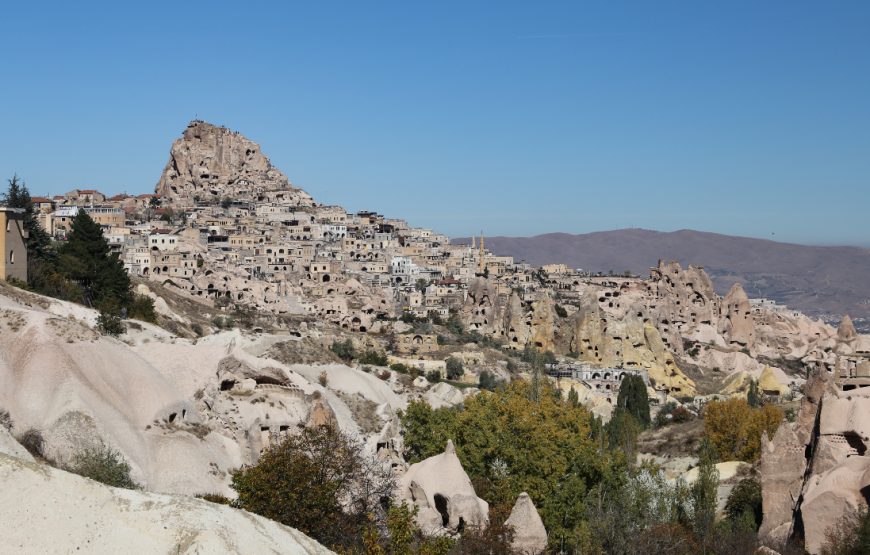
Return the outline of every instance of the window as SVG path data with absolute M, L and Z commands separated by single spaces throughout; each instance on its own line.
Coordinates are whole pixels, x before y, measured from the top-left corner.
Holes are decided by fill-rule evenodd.
M 14 251 L 10 251 L 9 260 L 10 260 L 10 264 L 14 264 Z

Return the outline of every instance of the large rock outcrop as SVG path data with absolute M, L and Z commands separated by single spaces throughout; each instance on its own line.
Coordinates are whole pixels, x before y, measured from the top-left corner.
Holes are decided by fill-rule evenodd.
M 867 508 L 865 493 L 870 487 L 870 454 L 866 451 L 870 443 L 870 387 L 843 391 L 842 384 L 824 370 L 812 375 L 805 387 L 805 394 L 796 422 L 782 424 L 771 441 L 762 441 L 761 470 L 764 520 L 758 534 L 763 541 L 780 545 L 797 531 L 803 530 L 806 550 L 810 553 L 820 553 L 824 547 L 828 531 L 847 517 Z
M 314 201 L 307 193 L 292 186 L 288 178 L 270 162 L 260 149 L 259 145 L 236 132 L 201 121 L 192 121 L 179 139 L 174 142 L 171 148 L 169 160 L 156 187 L 156 191 L 166 205 L 181 207 L 192 207 L 198 202 L 218 202 L 225 198 L 243 201 L 270 201 L 299 206 L 312 206 Z
M 26 554 L 71 552 L 108 553 L 224 554 L 224 553 L 317 555 L 333 553 L 299 531 L 247 512 L 189 497 L 173 496 L 114 488 L 47 466 L 0 454 L 0 520 L 3 524 L 0 539 L 4 551 Z
M 416 504 L 419 509 L 416 522 L 423 532 L 430 535 L 441 533 L 454 533 L 460 531 L 466 526 L 482 527 L 488 525 L 488 504 L 477 496 L 468 476 L 463 469 L 452 442 L 449 439 L 444 452 L 412 465 L 399 480 L 398 499 Z
M 536 508 L 529 495 L 523 491 L 519 496 L 508 518 L 504 525 L 513 528 L 514 535 L 511 544 L 512 551 L 518 555 L 539 555 L 545 551 L 547 544 L 547 532 Z

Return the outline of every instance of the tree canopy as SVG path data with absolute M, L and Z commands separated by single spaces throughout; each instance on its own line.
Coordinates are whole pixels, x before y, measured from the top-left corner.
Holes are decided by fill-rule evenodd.
M 118 306 L 127 306 L 132 302 L 131 282 L 122 262 L 116 253 L 112 253 L 99 225 L 91 219 L 85 210 L 79 210 L 73 222 L 65 244 L 60 248 L 59 265 L 60 273 L 80 286 L 85 296 L 84 303 L 96 306 L 115 302 Z
M 628 412 L 643 429 L 648 428 L 651 422 L 649 402 L 646 385 L 641 376 L 635 375 L 626 375 L 621 382 L 617 399 L 617 408 L 622 409 Z

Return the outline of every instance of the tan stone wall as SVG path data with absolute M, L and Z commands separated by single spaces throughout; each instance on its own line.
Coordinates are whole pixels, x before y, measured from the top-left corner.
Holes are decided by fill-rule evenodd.
M 23 215 L 13 212 L 0 209 L 0 255 L 0 279 L 6 280 L 13 278 L 23 281 L 27 281 L 27 254 L 24 240 Z
M 403 334 L 396 336 L 395 348 L 398 353 L 407 354 L 424 354 L 433 352 L 438 349 L 437 336 L 428 334 L 424 335 L 420 334 Z

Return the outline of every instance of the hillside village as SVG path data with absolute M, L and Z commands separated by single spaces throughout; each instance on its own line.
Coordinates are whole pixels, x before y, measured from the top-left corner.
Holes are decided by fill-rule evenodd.
M 486 522 L 486 502 L 477 497 L 452 447 L 411 467 L 404 458 L 399 412 L 421 398 L 434 407 L 459 405 L 488 387 L 486 380 L 546 379 L 564 396 L 572 395 L 605 423 L 612 418 L 622 382 L 632 376 L 643 381 L 653 414 L 679 406 L 697 417 L 707 402 L 749 395 L 756 386 L 768 403 L 792 410 L 793 419 L 763 441 L 759 478 L 765 495 L 762 537 L 786 541 L 801 517 L 808 551 L 820 552 L 826 530 L 814 524 L 822 513 L 842 515 L 862 503 L 870 433 L 860 413 L 870 387 L 870 336 L 859 335 L 846 315 L 838 329 L 765 299 L 750 299 L 738 284 L 720 298 L 703 268 L 662 261 L 645 276 L 605 275 L 554 264 L 537 267 L 488 251 L 483 233 L 468 244 L 454 244 L 443 234 L 368 210 L 350 214 L 342 207 L 319 204 L 274 167 L 257 144 L 237 132 L 194 120 L 175 143 L 153 194 L 107 196 L 94 189 L 77 189 L 52 198 L 33 197 L 39 224 L 61 244 L 79 210 L 90 214 L 136 284 L 136 291 L 153 299 L 161 325 L 133 324 L 118 340 L 93 336 L 94 311 L 4 286 L 0 293 L 4 322 L 0 371 L 0 403 L 16 420 L 46 430 L 48 450 L 63 460 L 76 433 L 97 429 L 127 456 L 140 480 L 154 491 L 191 494 L 207 490 L 229 494 L 230 470 L 255 461 L 268 445 L 300 424 L 334 422 L 365 436 L 368 448 L 399 473 L 404 499 L 420 504 L 418 486 L 426 490 L 432 506 L 421 503 L 420 526 L 457 532 L 465 523 Z M 16 210 L 0 210 L 3 280 L 26 281 L 25 235 Z M 15 360 L 46 381 L 69 382 L 68 371 L 77 376 L 74 390 L 89 402 L 30 403 L 40 386 L 10 377 L 22 371 Z M 542 552 L 540 518 L 527 494 L 515 506 L 529 552 Z M 440 471 L 464 484 L 454 493 L 466 501 L 447 515 L 437 507 L 433 492 L 446 486 L 431 477 Z M 685 470 L 687 453 L 671 452 L 648 455 L 675 475 Z M 89 386 L 89 379 L 110 372 L 112 356 L 122 361 L 124 384 Z M 377 353 L 370 362 L 351 365 L 336 348 L 347 340 L 357 353 Z M 37 330 L 27 340 L 39 363 L 22 355 L 20 342 L 26 329 Z M 721 506 L 734 483 L 720 487 Z M 543 362 L 540 369 L 528 363 L 529 352 Z M 135 395 L 140 386 L 149 388 L 148 399 Z M 99 362 L 88 361 L 89 349 L 100 353 Z

